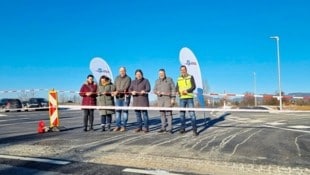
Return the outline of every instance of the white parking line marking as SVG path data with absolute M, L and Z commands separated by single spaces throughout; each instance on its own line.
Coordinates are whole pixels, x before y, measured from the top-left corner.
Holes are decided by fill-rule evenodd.
M 20 118 L 18 119 L 12 119 L 0 120 L 0 122 L 12 121 L 19 120 L 25 120 L 26 119 L 27 120 L 31 118 Z
M 160 170 L 148 170 L 138 169 L 130 168 L 126 168 L 122 171 L 124 172 L 135 173 L 141 174 L 156 175 L 180 175 L 182 174 L 170 173 L 168 171 Z
M 276 122 L 271 122 L 265 124 L 276 126 L 283 125 L 284 125 L 287 123 L 283 123 L 275 121 Z
M 19 160 L 33 161 L 38 162 L 53 164 L 62 165 L 66 165 L 72 162 L 69 161 L 65 161 L 57 160 L 50 159 L 38 158 L 26 157 L 16 156 L 4 155 L 0 155 L 0 158 L 12 159 Z
M 296 125 L 292 126 L 288 126 L 288 128 L 301 129 L 309 129 L 310 127 L 310 126 L 302 125 Z
M 17 123 L 5 124 L 0 124 L 0 126 L 10 126 L 15 125 L 13 126 L 22 125 L 28 123 L 38 123 L 38 121 L 29 121 L 27 122 L 21 122 Z
M 288 131 L 300 132 L 305 133 L 310 133 L 310 131 L 304 130 L 295 129 L 289 128 L 285 128 L 269 125 L 262 125 L 262 126 L 270 128 L 274 128 Z

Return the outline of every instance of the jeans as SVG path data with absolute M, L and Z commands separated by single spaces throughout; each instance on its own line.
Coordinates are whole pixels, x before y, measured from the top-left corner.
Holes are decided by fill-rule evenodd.
M 101 124 L 103 125 L 107 125 L 105 124 L 111 125 L 112 118 L 112 114 L 108 114 L 106 115 L 101 115 Z
M 87 128 L 88 124 L 88 122 L 89 120 L 90 128 L 93 128 L 94 114 L 94 109 L 83 109 L 84 113 L 84 127 Z
M 128 119 L 128 110 L 116 110 L 116 126 L 119 127 L 126 127 Z M 130 97 L 125 97 L 123 98 L 117 98 L 116 101 L 116 106 L 129 106 L 130 101 Z
M 149 124 L 148 111 L 146 110 L 135 110 L 137 121 L 138 125 L 138 129 L 139 127 L 141 130 L 144 123 L 144 128 L 147 130 L 149 130 Z M 143 117 L 143 122 L 142 119 L 141 114 Z
M 188 98 L 190 99 L 180 99 L 180 107 L 184 107 L 183 108 L 187 107 L 192 108 L 194 107 L 194 103 L 193 98 Z M 196 118 L 195 113 L 194 111 L 189 111 L 190 116 L 191 118 L 191 122 L 193 130 L 197 130 L 196 122 Z M 186 121 L 185 116 L 185 111 L 180 111 L 181 126 L 181 130 L 185 130 L 186 124 L 185 125 Z

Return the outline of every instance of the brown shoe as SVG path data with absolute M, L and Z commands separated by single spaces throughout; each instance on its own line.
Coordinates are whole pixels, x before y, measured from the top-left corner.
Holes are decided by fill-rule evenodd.
M 136 130 L 135 128 L 135 132 L 139 132 L 143 130 L 141 128 L 137 128 Z
M 117 127 L 112 130 L 115 132 L 120 131 L 121 128 L 119 127 Z
M 125 127 L 121 127 L 120 131 L 123 132 L 127 131 L 126 130 L 126 128 Z
M 144 133 L 148 133 L 149 131 L 149 129 L 145 128 L 143 128 Z

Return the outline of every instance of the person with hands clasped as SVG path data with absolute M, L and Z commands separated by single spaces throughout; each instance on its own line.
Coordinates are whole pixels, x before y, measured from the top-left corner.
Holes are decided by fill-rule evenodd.
M 170 77 L 167 77 L 164 69 L 160 69 L 159 72 L 159 78 L 156 80 L 155 85 L 153 91 L 157 96 L 157 101 L 158 107 L 172 107 L 175 103 L 175 85 L 173 81 Z M 161 129 L 157 132 L 161 133 L 166 132 L 173 134 L 172 127 L 172 118 L 173 118 L 171 109 L 170 111 L 161 110 L 160 112 L 161 120 Z
M 137 69 L 135 72 L 135 80 L 132 81 L 129 90 L 130 91 L 132 96 L 133 96 L 133 106 L 136 107 L 149 107 L 149 102 L 148 93 L 150 92 L 151 88 L 149 81 L 145 78 L 143 77 L 143 73 L 141 69 Z M 138 126 L 138 127 L 135 131 L 137 132 L 144 131 L 145 133 L 149 132 L 149 122 L 148 111 L 146 110 L 135 110 Z M 142 115 L 143 117 L 143 122 L 142 119 Z
M 116 88 L 115 87 L 112 83 L 109 77 L 108 77 L 104 75 L 100 78 L 98 89 L 98 105 L 101 106 L 115 106 L 114 97 L 112 92 L 114 92 Z M 115 112 L 115 110 L 113 109 L 99 109 L 99 113 L 101 117 L 101 123 L 102 131 L 105 131 L 106 129 L 109 131 L 111 130 L 111 126 L 112 116 Z
M 119 75 L 116 77 L 114 85 L 116 86 L 116 90 L 113 93 L 116 99 L 116 106 L 123 107 L 128 107 L 130 102 L 130 95 L 128 92 L 131 82 L 131 78 L 127 75 L 125 67 L 120 67 L 119 71 Z M 127 130 L 126 129 L 128 118 L 128 110 L 116 110 L 116 126 L 113 131 L 119 131 L 123 132 Z
M 84 107 L 82 108 L 84 112 L 84 130 L 86 133 L 88 126 L 88 121 L 90 125 L 90 130 L 94 131 L 93 125 L 94 119 L 94 109 L 87 108 L 87 106 L 94 106 L 96 105 L 97 89 L 97 85 L 94 81 L 94 76 L 90 74 L 90 75 L 87 76 L 87 79 L 80 89 L 80 93 L 79 94 L 82 98 L 82 106 L 85 106 L 85 109 Z

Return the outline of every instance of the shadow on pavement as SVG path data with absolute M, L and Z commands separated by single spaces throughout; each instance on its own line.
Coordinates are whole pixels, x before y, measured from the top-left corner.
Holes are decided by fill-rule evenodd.
M 218 123 L 224 121 L 226 116 L 230 115 L 230 113 L 225 113 L 223 114 L 218 117 L 214 119 L 212 119 L 209 117 L 204 119 L 205 121 L 204 120 L 204 125 L 201 125 L 205 127 L 197 132 L 199 133 L 199 134 L 204 131 Z M 198 121 L 197 124 L 198 126 Z
M 196 120 L 196 126 L 197 124 L 198 132 L 199 134 L 204 131 L 213 126 L 217 123 L 224 121 L 226 116 L 230 115 L 230 113 L 225 113 L 214 119 L 209 118 L 211 117 L 207 117 L 201 118 Z M 149 125 L 150 131 L 155 131 L 160 129 L 161 127 L 161 121 L 160 116 L 156 116 L 149 119 Z M 178 117 L 173 117 L 172 121 L 173 131 L 174 132 L 178 131 L 180 128 L 180 123 L 181 121 L 179 117 L 177 116 Z M 127 129 L 130 130 L 137 128 L 137 122 L 130 122 L 132 123 L 127 123 Z M 186 128 L 191 127 L 191 118 L 188 116 L 186 116 Z M 188 132 L 192 130 L 191 128 L 190 130 L 186 130 L 186 132 Z M 203 127 L 201 130 L 198 129 Z

